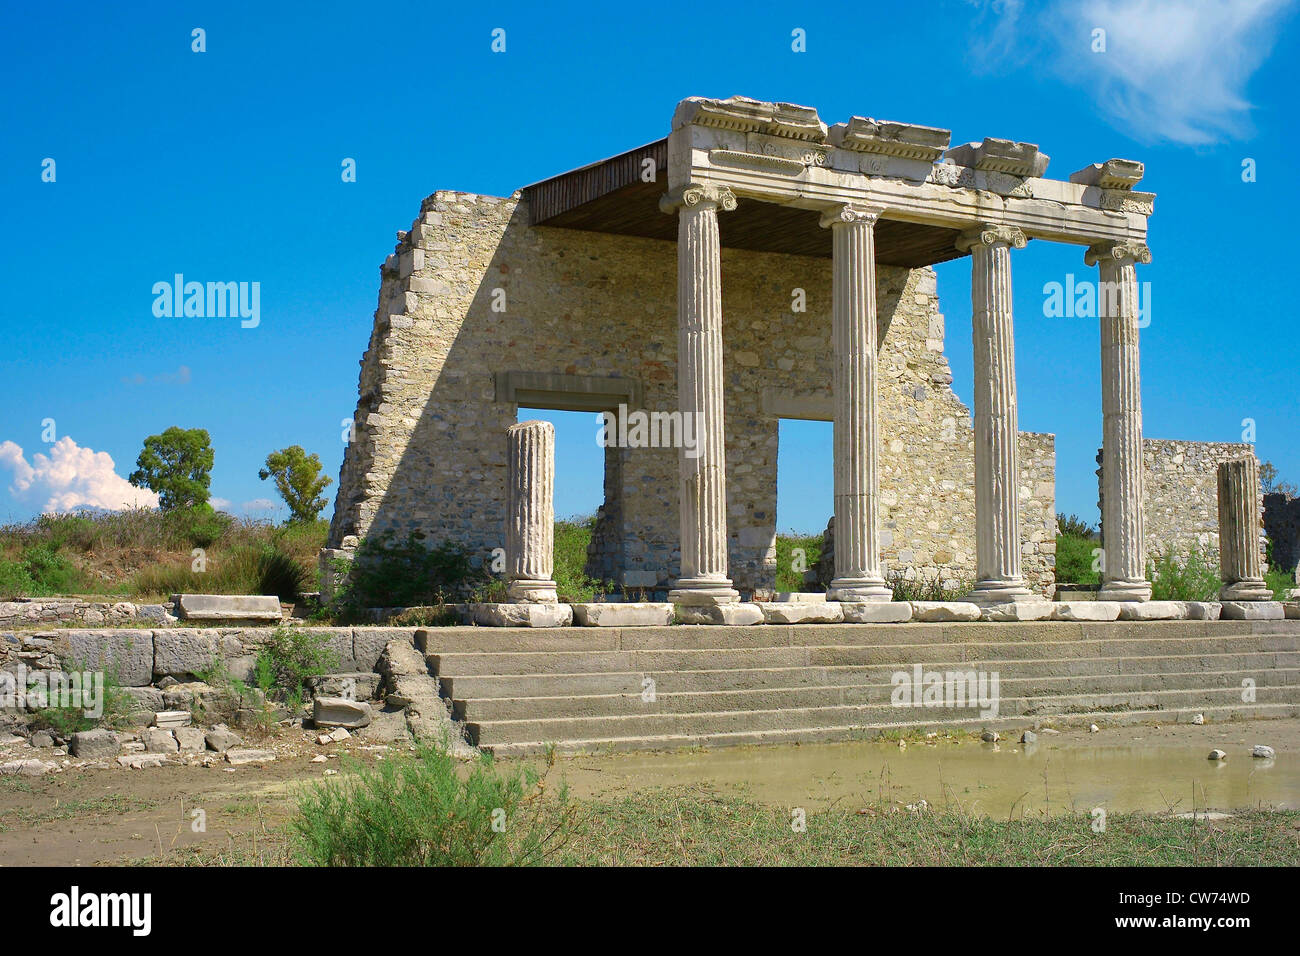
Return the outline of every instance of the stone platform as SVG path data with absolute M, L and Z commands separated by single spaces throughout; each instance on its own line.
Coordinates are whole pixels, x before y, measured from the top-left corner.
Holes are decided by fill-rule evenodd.
M 855 739 L 890 730 L 938 726 L 1033 727 L 1059 722 L 1185 722 L 1202 713 L 1207 720 L 1300 715 L 1300 621 L 1183 620 L 1171 621 L 1076 621 L 832 624 L 536 629 L 439 628 L 418 630 L 416 637 L 458 719 L 464 720 L 472 742 L 501 756 L 537 753 L 553 742 L 564 753 Z M 892 699 L 900 678 L 909 682 L 918 665 L 923 673 L 998 676 L 996 714 L 964 705 L 897 706 Z

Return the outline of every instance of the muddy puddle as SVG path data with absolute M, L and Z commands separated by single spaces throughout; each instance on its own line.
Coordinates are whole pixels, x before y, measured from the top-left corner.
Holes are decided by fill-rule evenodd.
M 707 786 L 743 790 L 761 801 L 786 806 L 851 808 L 923 801 L 934 807 L 959 806 L 971 812 L 995 816 L 1088 811 L 1100 806 L 1110 811 L 1186 812 L 1195 809 L 1300 808 L 1300 721 L 1282 720 L 1215 726 L 1141 727 L 1114 728 L 1093 734 L 1080 730 L 1040 736 L 1035 744 L 1021 745 L 1018 733 L 993 745 L 970 738 L 927 741 L 844 743 L 569 759 L 558 765 L 576 796 L 613 795 L 646 786 Z M 1250 750 L 1256 743 L 1272 746 L 1278 755 L 1270 761 L 1251 757 Z M 1213 748 L 1228 752 L 1227 760 L 1213 762 L 1206 757 Z

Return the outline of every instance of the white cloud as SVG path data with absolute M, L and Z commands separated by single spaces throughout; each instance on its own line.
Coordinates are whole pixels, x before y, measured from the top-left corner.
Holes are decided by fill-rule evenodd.
M 274 510 L 278 507 L 278 503 L 266 498 L 258 498 L 243 503 L 241 506 L 245 512 L 266 512 Z
M 1172 141 L 1192 146 L 1243 138 L 1252 133 L 1247 85 L 1271 52 L 1274 32 L 1292 0 L 1063 0 L 1025 10 L 1022 0 L 972 1 L 981 11 L 977 21 L 985 36 L 972 41 L 972 60 L 984 70 L 1033 61 L 1053 69 L 1068 82 L 1091 91 L 1100 115 L 1138 142 Z M 1105 30 L 1105 52 L 1093 52 L 1094 30 Z
M 232 504 L 230 500 L 214 496 L 209 498 L 208 503 L 214 510 L 223 511 L 229 511 Z
M 108 453 L 80 447 L 69 437 L 65 436 L 50 447 L 48 454 L 36 452 L 29 464 L 21 447 L 12 441 L 0 442 L 0 465 L 9 469 L 13 476 L 8 490 L 17 501 L 27 504 L 38 503 L 42 513 L 70 511 L 80 507 L 88 507 L 118 510 L 134 507 L 157 507 L 159 498 L 154 492 L 132 486 L 126 479 L 116 473 L 114 461 Z

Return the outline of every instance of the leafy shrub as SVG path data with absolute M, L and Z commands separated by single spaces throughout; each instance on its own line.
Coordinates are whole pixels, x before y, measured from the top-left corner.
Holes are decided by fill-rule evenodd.
M 487 757 L 472 763 L 467 774 L 461 773 L 455 758 L 443 747 L 424 746 L 414 757 L 387 760 L 370 769 L 354 763 L 355 775 L 315 784 L 300 797 L 294 824 L 294 854 L 300 864 L 322 866 L 467 866 L 540 864 L 564 845 L 572 831 L 574 813 L 563 785 L 554 796 L 547 796 L 544 775 L 527 766 L 516 772 L 497 769 Z M 546 769 L 554 765 L 550 755 Z
M 31 597 L 37 595 L 37 586 L 22 562 L 18 561 L 0 559 L 0 600 L 18 597 Z
M 328 636 L 296 628 L 280 626 L 275 629 L 257 655 L 254 674 L 255 682 L 265 694 L 277 689 L 292 710 L 296 710 L 301 705 L 308 678 L 328 673 L 339 664 L 339 656 L 328 647 Z
M 603 582 L 588 576 L 586 572 L 588 549 L 595 530 L 596 516 L 584 516 L 556 521 L 554 527 L 554 573 L 559 601 L 567 603 L 588 603 L 593 601 L 597 593 L 613 590 L 615 586 L 610 582 Z
M 1093 569 L 1094 557 L 1094 550 L 1101 546 L 1097 539 L 1070 532 L 1061 532 L 1056 539 L 1055 579 L 1059 582 L 1094 586 L 1100 584 L 1100 573 Z
M 1058 512 L 1057 516 L 1058 534 L 1069 535 L 1082 538 L 1095 538 L 1099 536 L 1098 528 L 1073 514 L 1067 515 Z
M 1216 598 L 1221 585 L 1217 563 L 1209 553 L 1194 551 L 1184 556 L 1179 556 L 1169 552 L 1160 553 L 1147 565 L 1147 578 L 1152 584 L 1152 600 L 1208 601 Z
M 347 577 L 338 591 L 336 603 L 343 614 L 373 607 L 403 607 L 437 605 L 466 600 L 493 579 L 483 566 L 475 566 L 468 551 L 459 545 L 445 542 L 431 549 L 422 544 L 423 534 L 411 532 L 405 541 L 395 542 L 393 533 L 388 531 L 375 538 L 364 539 L 359 546 Z
M 205 503 L 165 512 L 165 519 L 172 527 L 177 535 L 195 547 L 207 548 L 220 539 L 234 520 L 231 516 L 216 511 Z
M 1264 575 L 1266 584 L 1273 592 L 1275 600 L 1289 600 L 1288 592 L 1298 587 L 1293 573 L 1279 568 L 1270 568 Z
M 776 538 L 776 571 L 775 590 L 793 592 L 824 590 L 816 584 L 807 584 L 804 580 L 804 571 L 815 569 L 821 554 L 823 543 L 823 535 L 819 534 L 812 535 L 778 534 Z M 802 549 L 804 553 L 804 570 L 796 570 L 794 566 L 794 549 Z

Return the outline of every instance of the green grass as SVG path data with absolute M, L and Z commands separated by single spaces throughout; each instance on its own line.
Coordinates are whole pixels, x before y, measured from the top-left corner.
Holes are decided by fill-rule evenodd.
M 1182 820 L 1165 814 L 1110 813 L 1103 832 L 1093 832 L 1091 815 L 1079 813 L 994 819 L 951 808 L 912 812 L 888 804 L 807 809 L 805 832 L 792 828 L 792 808 L 767 804 L 740 793 L 674 787 L 643 790 L 616 798 L 564 802 L 546 797 L 538 819 L 551 838 L 546 855 L 494 862 L 542 862 L 559 865 L 608 866 L 1165 866 L 1300 865 L 1300 811 L 1246 810 L 1218 822 Z M 298 861 L 293 822 L 259 832 L 257 841 L 172 853 L 164 862 L 186 865 L 274 865 Z M 397 833 L 426 832 L 429 844 L 395 839 L 396 854 L 384 850 L 377 858 L 403 866 L 429 862 L 431 848 L 447 837 L 427 816 L 413 813 L 429 802 L 382 801 L 377 791 L 369 802 L 377 820 L 398 820 Z M 495 797 L 454 805 L 448 811 L 452 827 L 482 829 L 477 821 Z M 342 824 L 353 831 L 345 840 L 310 826 L 324 846 L 381 839 L 382 830 L 356 830 L 363 816 Z M 337 794 L 347 790 L 342 776 L 318 787 Z M 451 864 L 485 859 L 471 854 L 442 860 Z M 559 814 L 572 813 L 562 825 Z M 389 768 L 396 780 L 403 772 Z
M 1277 568 L 1270 568 L 1265 574 L 1265 582 L 1273 592 L 1275 600 L 1289 600 L 1288 592 L 1298 587 L 1293 573 Z

